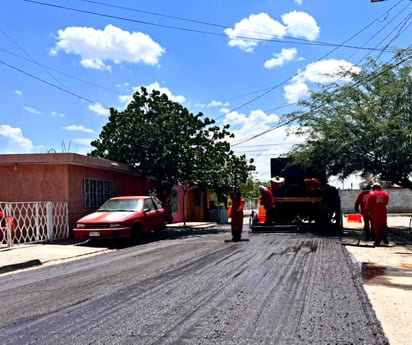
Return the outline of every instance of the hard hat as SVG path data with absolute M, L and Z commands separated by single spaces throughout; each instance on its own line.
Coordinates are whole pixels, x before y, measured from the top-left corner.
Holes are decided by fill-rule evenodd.
M 363 190 L 370 190 L 371 188 L 371 187 L 367 182 L 365 185 L 364 183 Z
M 376 182 L 372 184 L 372 189 L 380 189 L 381 187 L 380 183 Z
M 274 176 L 276 177 L 272 177 L 271 180 L 272 182 L 279 183 L 283 183 L 285 180 L 285 178 L 278 176 Z

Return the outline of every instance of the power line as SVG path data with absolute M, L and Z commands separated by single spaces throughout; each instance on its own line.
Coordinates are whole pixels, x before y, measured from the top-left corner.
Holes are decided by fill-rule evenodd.
M 81 82 L 101 89 L 118 95 L 118 91 L 101 85 L 99 85 L 88 80 L 86 80 L 76 77 L 72 75 L 56 69 L 33 61 L 22 56 L 7 50 L 3 48 L 0 48 L 0 51 L 2 51 L 8 54 L 13 56 L 24 60 L 31 63 L 34 63 L 43 68 L 46 70 L 50 70 L 54 72 L 64 76 Z
M 54 75 L 44 68 L 44 66 L 37 62 L 25 49 L 21 46 L 6 32 L 1 28 L 0 27 L 0 32 L 5 36 L 16 46 L 29 58 L 31 62 L 36 64 L 38 66 L 45 72 L 53 79 L 62 86 L 64 86 Z
M 182 27 L 163 24 L 156 23 L 140 20 L 113 15 L 70 7 L 33 0 L 25 0 L 23 1 L 39 5 L 52 7 L 87 14 L 130 22 L 164 28 L 196 33 L 206 34 L 216 36 L 227 37 L 228 35 L 218 32 L 214 32 Z M 375 48 L 361 47 L 338 44 L 324 42 L 312 41 L 290 37 L 287 38 L 293 41 L 289 41 L 281 39 L 249 37 L 249 36 L 235 35 L 231 37 L 248 40 L 270 42 L 294 44 L 298 44 L 318 46 L 331 46 L 365 50 L 378 50 Z M 390 49 L 387 51 L 394 51 Z M 255 32 L 253 33 L 260 34 Z
M 35 4 L 53 7 L 89 14 L 122 20 L 124 20 L 138 23 L 163 27 L 166 28 L 176 29 L 195 32 L 204 33 L 222 36 L 227 36 L 220 33 L 213 33 L 200 30 L 189 29 L 185 28 L 166 25 L 137 20 L 118 16 L 116 16 L 90 11 L 52 4 L 39 1 L 29 0 L 23 0 L 29 2 Z M 292 78 L 287 79 L 287 80 L 267 89 L 261 94 L 235 108 L 231 112 L 235 111 L 253 102 L 274 90 L 289 81 Z M 363 49 L 370 50 L 370 48 L 349 46 L 345 45 L 346 41 L 347 42 L 358 34 L 356 34 L 341 44 L 337 45 L 327 43 L 327 45 L 332 46 L 336 46 L 336 48 L 316 61 L 324 58 L 337 49 L 341 47 L 349 47 L 359 49 Z M 220 26 L 217 24 L 209 23 L 205 22 L 195 21 L 186 18 L 176 17 L 172 17 L 175 19 L 190 21 L 194 22 L 198 22 L 202 24 L 209 25 Z M 87 2 L 132 10 L 139 11 L 139 10 L 118 6 L 110 5 L 95 1 L 90 1 L 84 0 L 84 2 Z M 158 13 L 145 11 L 149 14 L 162 16 L 166 16 Z M 273 41 L 285 43 L 291 43 L 286 41 L 268 40 Z M 319 42 L 309 42 L 312 44 L 319 45 Z M 246 39 L 252 39 L 249 37 L 242 37 Z M 377 48 L 373 48 L 373 50 L 382 50 Z M 242 38 L 240 35 L 238 38 Z M 224 116 L 228 114 L 222 115 Z
M 295 116 L 288 120 L 277 124 L 264 131 L 263 131 L 248 138 L 242 140 L 236 143 L 231 145 L 233 147 L 252 140 L 263 135 L 268 133 L 276 129 L 286 126 L 295 121 L 300 117 L 302 116 L 298 115 L 295 115 Z M 392 66 L 390 67 L 393 68 L 399 66 L 399 65 L 408 60 L 412 58 L 412 55 L 406 57 L 402 59 Z M 382 70 L 382 71 L 372 76 L 364 81 L 364 82 L 368 82 L 378 77 L 384 73 L 385 73 L 385 70 Z M 393 57 L 389 62 L 396 58 L 397 57 Z M 359 81 L 358 83 L 354 85 L 360 84 L 360 82 Z
M 271 127 L 271 128 L 262 132 L 252 136 L 237 143 L 232 145 L 233 146 L 239 145 L 243 143 L 254 139 L 276 129 L 289 124 L 297 119 L 297 117 L 290 120 L 279 124 Z M 262 97 L 276 88 L 290 81 L 294 77 L 291 77 L 286 80 L 280 83 L 269 89 L 260 95 L 255 97 L 250 101 L 244 103 L 227 113 L 228 114 L 235 111 L 256 100 Z M 373 24 L 376 20 L 376 19 L 370 23 L 365 27 L 344 41 L 343 43 L 345 43 L 352 39 L 364 31 Z M 339 48 L 335 48 L 320 58 L 316 60 L 316 62 L 320 61 L 330 54 Z M 386 12 L 387 14 L 393 9 L 401 3 L 401 0 L 400 0 Z M 223 116 L 219 116 L 217 119 L 221 118 Z M 304 70 L 308 69 L 306 67 Z
M 69 94 L 87 102 L 91 104 L 93 104 L 98 103 L 89 99 L 64 88 L 49 82 L 45 80 L 35 76 L 32 74 L 22 70 L 5 62 L 1 60 L 0 59 L 0 64 L 2 64 L 21 73 L 46 84 L 59 90 Z M 106 107 L 104 108 L 109 109 L 109 107 L 101 106 Z
M 265 90 L 264 92 L 250 100 L 236 107 L 227 113 L 217 117 L 215 120 L 217 120 L 223 117 L 232 112 L 234 112 L 263 97 L 274 90 L 290 81 L 295 77 L 293 76 L 277 84 L 272 87 Z M 375 23 L 377 19 L 375 19 L 363 28 L 345 40 L 344 39 L 343 43 L 334 48 L 333 49 L 316 60 L 315 62 L 319 62 L 331 54 L 338 49 L 342 47 L 346 47 L 344 43 L 348 42 L 363 32 L 368 28 L 374 23 Z M 402 0 L 401 0 L 390 9 L 385 13 L 388 13 L 397 6 Z M 309 67 L 307 66 L 301 71 L 303 72 Z

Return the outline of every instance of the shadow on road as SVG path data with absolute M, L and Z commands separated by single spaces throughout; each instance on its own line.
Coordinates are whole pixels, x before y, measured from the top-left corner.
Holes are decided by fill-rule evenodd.
M 80 244 L 79 245 L 83 246 L 113 249 L 120 249 L 135 246 L 143 245 L 145 244 L 162 240 L 171 240 L 179 238 L 190 237 L 198 237 L 213 234 L 224 233 L 228 231 L 225 227 L 218 227 L 195 229 L 197 228 L 187 228 L 184 227 L 180 228 L 169 228 L 160 232 L 156 233 L 155 232 L 142 234 L 135 240 L 127 239 L 91 239 Z

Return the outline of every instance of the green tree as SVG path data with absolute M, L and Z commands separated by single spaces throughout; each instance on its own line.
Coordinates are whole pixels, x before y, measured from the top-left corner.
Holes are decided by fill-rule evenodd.
M 234 155 L 226 139 L 234 136 L 227 125 L 222 129 L 216 125 L 214 120 L 206 117 L 201 113 L 194 115 L 180 104 L 169 100 L 167 96 L 155 90 L 150 93 L 143 87 L 134 93 L 132 100 L 123 112 L 111 108 L 108 122 L 103 128 L 98 139 L 91 143 L 93 149 L 90 155 L 126 163 L 138 170 L 144 175 L 154 178 L 158 196 L 162 201 L 169 195 L 174 185 L 179 184 L 186 186 L 192 184 L 215 189 L 219 191 L 227 192 L 235 178 L 246 180 L 249 173 L 254 167 L 251 162 L 247 162 L 244 156 L 238 157 Z
M 300 126 L 297 133 L 308 137 L 306 142 L 295 147 L 292 154 L 300 164 L 310 164 L 315 162 L 326 169 L 328 176 L 334 175 L 344 178 L 354 173 L 371 174 L 383 180 L 412 189 L 412 64 L 412 50 L 400 50 L 389 63 L 382 65 L 371 59 L 359 73 L 349 72 L 350 81 L 346 83 L 338 82 L 323 86 L 319 92 L 313 92 L 308 100 L 301 101 L 299 110 L 288 115 L 291 119 L 296 119 Z

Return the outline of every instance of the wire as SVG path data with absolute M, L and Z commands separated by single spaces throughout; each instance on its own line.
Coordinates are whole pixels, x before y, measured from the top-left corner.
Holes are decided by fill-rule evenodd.
M 242 140 L 236 143 L 231 145 L 232 147 L 237 146 L 244 143 L 254 139 L 261 136 L 274 130 L 285 126 L 295 121 L 298 117 L 299 116 L 296 116 L 288 120 L 277 124 L 272 126 L 268 129 L 264 131 L 250 137 Z
M 53 7 L 76 12 L 114 19 L 131 22 L 147 25 L 170 29 L 211 35 L 216 36 L 227 37 L 227 35 L 223 33 L 213 32 L 201 30 L 169 25 L 156 23 L 134 19 L 102 13 L 75 8 L 33 0 L 23 0 L 23 1 L 39 5 Z M 318 46 L 332 46 L 349 48 L 353 49 L 370 50 L 378 50 L 375 48 L 362 47 L 352 46 L 344 46 L 337 44 L 323 42 L 311 41 L 289 37 L 293 41 L 289 41 L 281 39 L 275 39 L 271 38 L 269 39 L 237 35 L 232 37 L 241 39 L 257 41 L 272 42 L 280 43 L 297 44 L 309 45 Z M 389 49 L 390 52 L 394 50 Z
M 62 6 L 39 1 L 29 0 L 24 0 L 24 1 L 39 5 L 47 6 L 84 13 L 89 14 L 111 18 L 128 21 L 149 25 L 157 26 L 167 28 L 208 34 L 222 36 L 227 36 L 220 33 L 216 33 L 199 30 L 185 28 L 160 24 L 111 15 L 90 11 Z M 334 46 L 335 48 L 316 61 L 319 61 L 329 55 L 336 50 L 343 47 L 374 51 L 376 50 L 383 51 L 382 49 L 351 46 L 344 44 L 347 42 L 371 25 L 370 23 L 368 26 L 342 43 L 340 44 L 335 44 L 319 42 L 309 42 L 302 40 L 305 44 Z M 160 16 L 167 17 L 175 19 L 188 21 L 206 25 L 225 27 L 220 25 L 206 22 L 197 21 L 185 18 L 163 15 L 158 13 L 145 11 L 107 4 L 96 1 L 86 0 L 80 0 L 86 2 L 125 9 Z M 284 81 L 264 90 L 264 92 L 231 110 L 230 113 L 240 109 L 264 96 L 292 79 L 292 77 Z M 258 41 L 260 40 L 267 41 L 287 43 L 292 43 L 291 42 L 269 39 L 265 39 L 253 38 Z M 238 38 L 251 39 L 250 37 L 237 36 Z M 227 113 L 215 119 L 216 120 L 228 114 Z M 388 51 L 393 51 L 390 49 L 385 49 Z M 266 133 L 267 132 L 263 132 L 262 135 Z M 269 130 L 275 129 L 275 127 Z M 389 13 L 390 10 L 386 12 Z
M 251 100 L 240 105 L 227 113 L 223 115 L 224 116 L 239 109 L 256 100 L 264 96 L 276 88 L 284 84 L 293 79 L 293 77 L 291 77 L 286 80 L 280 83 L 269 89 L 262 94 L 255 97 Z M 291 122 L 298 118 L 294 118 L 292 121 L 288 121 L 282 124 L 282 123 L 272 127 L 269 129 L 243 140 L 238 143 L 231 145 L 235 146 L 248 141 L 252 140 L 265 134 L 275 129 L 285 126 Z M 344 41 L 343 43 L 345 43 L 357 36 L 364 31 L 374 23 L 378 19 L 375 19 L 370 23 L 362 29 Z M 339 48 L 335 48 L 315 61 L 317 62 L 322 60 L 333 52 Z M 400 0 L 385 13 L 387 14 L 402 2 Z M 303 71 L 305 71 L 308 67 L 307 65 Z M 220 116 L 215 119 L 220 119 L 222 116 Z M 382 72 L 375 77 L 379 76 Z M 406 61 L 406 59 L 403 61 L 402 62 Z
M 118 95 L 118 91 L 113 89 L 108 88 L 104 86 L 76 77 L 72 75 L 53 68 L 39 63 L 37 63 L 22 56 L 9 51 L 3 48 L 0 48 L 0 51 L 2 51 L 8 54 L 18 58 L 22 59 L 31 63 L 35 63 L 39 66 L 47 70 L 50 70 L 67 77 L 95 87 Z
M 0 27 L 0 32 L 4 35 L 15 45 L 29 58 L 32 63 L 34 63 L 41 68 L 45 72 L 53 79 L 62 86 L 64 86 L 55 76 L 45 69 L 44 66 L 39 63 L 22 47 L 7 33 L 1 28 Z
M 35 76 L 32 74 L 24 71 L 1 60 L 0 59 L 0 64 L 2 64 L 8 67 L 28 76 L 32 78 L 42 82 L 59 90 L 69 94 L 87 102 L 93 104 L 98 103 L 87 98 L 73 92 L 64 88 L 54 84 Z M 109 106 L 104 108 L 109 109 Z

